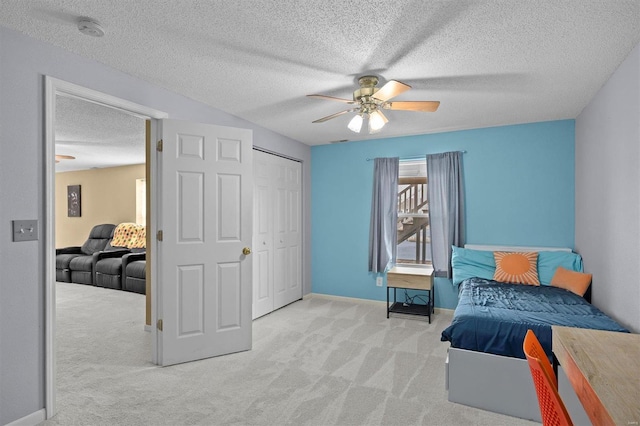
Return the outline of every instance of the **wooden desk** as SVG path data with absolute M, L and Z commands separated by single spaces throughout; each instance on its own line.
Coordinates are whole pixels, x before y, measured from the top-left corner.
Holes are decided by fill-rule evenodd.
M 634 334 L 557 326 L 552 326 L 552 351 L 562 367 L 592 423 L 596 425 L 638 425 L 640 421 L 640 334 Z
M 429 324 L 431 321 L 431 315 L 434 311 L 433 268 L 413 267 L 409 266 L 405 267 L 401 266 L 397 266 L 387 271 L 387 318 L 389 318 L 389 313 L 398 313 L 416 315 L 428 316 Z M 428 292 L 428 302 L 425 304 L 410 304 L 396 301 L 396 288 L 418 290 L 423 290 Z M 392 287 L 394 294 L 393 303 L 390 305 L 389 292 Z

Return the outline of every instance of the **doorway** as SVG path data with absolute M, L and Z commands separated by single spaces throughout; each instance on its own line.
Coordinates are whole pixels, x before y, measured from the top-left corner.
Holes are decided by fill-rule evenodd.
M 153 294 L 151 306 L 151 322 L 152 362 L 157 365 L 168 365 L 251 349 L 251 263 L 247 256 L 251 254 L 253 187 L 251 130 L 167 119 L 168 114 L 45 76 L 45 210 L 43 242 L 45 249 L 45 405 L 47 419 L 55 415 L 55 355 L 53 351 L 55 334 L 55 277 L 54 182 L 54 142 L 56 95 L 64 94 L 121 110 L 147 120 L 146 145 L 148 211 L 146 241 L 147 281 Z M 214 255 L 210 256 L 205 244 L 214 245 Z M 178 255 L 188 253 L 185 246 L 193 246 L 188 257 Z
M 146 227 L 146 187 L 138 185 L 146 177 L 145 136 L 146 123 L 143 119 L 116 109 L 74 97 L 56 95 L 55 138 L 55 249 L 67 254 L 56 255 L 56 319 L 57 377 L 59 388 L 70 392 L 59 392 L 59 403 L 63 405 L 78 388 L 77 376 L 74 371 L 78 353 L 92 354 L 89 358 L 99 366 L 112 365 L 122 369 L 132 361 L 131 357 L 118 357 L 124 350 L 123 345 L 129 344 L 125 352 L 140 354 L 147 363 L 151 360 L 150 336 L 139 323 L 146 318 L 145 296 L 136 293 L 149 293 L 136 280 L 124 278 L 126 265 L 132 263 L 128 269 L 133 270 L 143 265 L 145 240 L 142 236 Z M 90 251 L 107 251 L 92 254 L 80 248 L 97 229 L 104 229 L 102 244 L 106 247 L 93 246 Z M 119 235 L 128 234 L 126 239 L 119 237 L 108 243 L 108 232 L 117 225 Z M 123 253 L 123 247 L 137 253 Z M 96 335 L 103 337 L 93 341 Z M 127 340 L 124 336 L 137 338 Z M 128 284 L 135 280 L 135 286 Z
M 55 280 L 56 273 L 55 242 L 55 135 L 56 103 L 57 96 L 62 96 L 79 99 L 88 102 L 119 110 L 145 120 L 163 119 L 167 117 L 166 113 L 137 104 L 112 96 L 57 79 L 45 76 L 45 180 L 45 214 L 43 230 L 44 245 L 48 248 L 45 252 L 46 279 L 45 300 L 45 395 L 46 418 L 50 418 L 56 413 L 55 398 L 56 394 L 55 331 L 56 305 Z M 155 138 L 155 128 L 147 121 L 146 130 L 146 154 L 147 194 L 151 194 L 153 189 L 153 182 L 149 179 L 156 167 L 155 162 L 150 155 L 150 141 Z M 155 328 L 150 328 L 152 335 L 152 362 L 156 362 L 155 357 L 156 349 Z M 147 214 L 147 227 L 151 224 L 154 216 Z M 147 237 L 147 251 L 155 249 Z M 151 307 L 151 316 L 153 319 L 153 307 Z

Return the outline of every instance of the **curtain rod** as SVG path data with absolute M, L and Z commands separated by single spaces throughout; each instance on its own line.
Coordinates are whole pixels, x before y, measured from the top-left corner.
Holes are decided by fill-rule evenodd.
M 425 158 L 427 154 L 422 155 L 424 156 L 416 156 L 412 157 L 400 158 L 400 161 L 405 161 L 420 160 L 425 159 Z M 448 151 L 450 152 L 454 152 L 467 153 L 466 149 L 461 151 Z M 376 158 L 366 158 L 366 161 L 371 161 L 375 159 Z

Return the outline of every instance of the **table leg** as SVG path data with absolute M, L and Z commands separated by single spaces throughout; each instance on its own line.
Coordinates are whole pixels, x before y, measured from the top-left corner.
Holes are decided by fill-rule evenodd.
M 389 288 L 388 286 L 386 290 L 387 296 L 387 320 L 389 317 Z
M 435 292 L 435 288 L 433 285 L 430 291 L 431 305 L 432 313 L 435 313 L 435 295 L 434 290 Z

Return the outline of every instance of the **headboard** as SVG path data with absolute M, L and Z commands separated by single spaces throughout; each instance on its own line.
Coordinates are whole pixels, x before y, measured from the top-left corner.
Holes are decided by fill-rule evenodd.
M 491 251 L 510 251 L 517 252 L 552 251 L 559 251 L 572 252 L 572 248 L 556 247 L 540 247 L 518 246 L 501 246 L 487 245 L 465 244 L 465 248 L 476 250 Z

